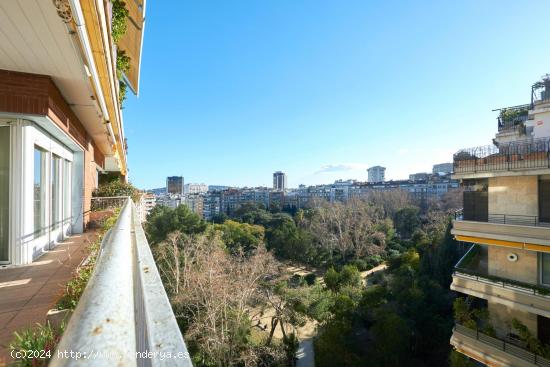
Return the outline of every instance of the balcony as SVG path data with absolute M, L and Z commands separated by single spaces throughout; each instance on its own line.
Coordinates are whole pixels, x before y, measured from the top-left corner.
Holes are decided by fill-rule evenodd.
M 489 366 L 504 366 L 508 367 L 512 366 L 527 367 L 539 366 L 544 367 L 550 367 L 550 360 L 546 359 L 519 346 L 514 343 L 495 338 L 482 333 L 476 330 L 470 329 L 462 325 L 456 324 L 451 339 L 451 344 L 455 347 L 457 351 L 465 355 Z
M 550 161 L 549 157 L 550 149 L 550 139 L 546 138 L 539 139 L 518 141 L 499 145 L 490 145 L 464 149 L 454 154 L 453 161 L 454 173 L 453 178 L 474 178 L 519 175 L 545 174 L 550 173 Z
M 118 221 L 104 238 L 94 271 L 78 304 L 52 357 L 50 366 L 66 366 L 75 364 L 93 366 L 123 365 L 127 366 L 148 365 L 156 366 L 171 365 L 192 366 L 190 358 L 157 269 L 142 227 L 138 212 L 132 201 L 127 199 L 121 210 Z M 80 356 L 77 362 L 74 355 Z
M 498 131 L 501 132 L 509 131 L 511 130 L 519 132 L 521 129 L 524 134 L 525 130 L 525 126 L 524 124 L 528 119 L 528 113 L 531 106 L 530 104 L 525 104 L 527 105 L 522 105 L 500 109 L 500 113 L 498 117 Z
M 486 221 L 476 220 L 464 220 L 463 212 L 456 212 L 453 224 L 453 228 L 451 232 L 459 241 L 471 242 L 489 245 L 497 245 L 536 251 L 546 252 L 550 251 L 550 223 L 541 220 L 536 216 L 498 214 L 487 214 Z
M 470 249 L 456 265 L 452 276 L 453 280 L 450 287 L 454 291 L 480 298 L 493 302 L 502 304 L 508 307 L 532 313 L 546 317 L 550 317 L 550 289 L 536 284 L 531 284 L 501 277 L 496 276 L 489 274 L 487 255 L 480 246 L 473 245 Z

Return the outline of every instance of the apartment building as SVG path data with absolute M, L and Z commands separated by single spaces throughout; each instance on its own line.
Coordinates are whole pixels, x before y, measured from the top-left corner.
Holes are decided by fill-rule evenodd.
M 221 191 L 213 191 L 206 194 L 203 199 L 203 218 L 206 220 L 211 220 L 216 216 L 220 215 L 222 206 L 221 201 L 221 195 L 222 197 Z
M 381 166 L 374 166 L 367 169 L 368 175 L 368 182 L 371 183 L 375 183 L 384 182 L 385 180 L 385 174 L 386 168 Z
M 181 176 L 169 176 L 166 180 L 166 193 L 169 195 L 183 195 L 184 193 L 184 178 Z
M 147 220 L 147 217 L 151 212 L 156 205 L 156 197 L 154 193 L 150 192 L 147 192 L 140 196 L 140 210 L 139 210 L 141 217 L 141 221 L 144 222 Z
M 101 172 L 115 172 L 124 180 L 127 175 L 126 143 L 121 105 L 121 90 L 127 86 L 137 94 L 139 84 L 139 69 L 145 8 L 143 0 L 127 2 L 126 7 L 132 20 L 127 22 L 127 31 L 115 45 L 112 32 L 112 3 L 108 1 L 78 0 L 26 2 L 11 0 L 2 2 L 0 9 L 0 147 L 0 264 L 28 264 L 70 234 L 83 232 L 87 222 L 92 193 L 98 182 L 97 175 Z M 117 55 L 123 52 L 131 59 L 129 69 L 117 75 Z
M 279 191 L 285 191 L 287 188 L 287 177 L 286 173 L 279 171 L 273 173 L 273 189 Z
M 201 217 L 203 217 L 204 198 L 202 194 L 203 193 L 195 193 L 191 194 L 186 194 L 184 198 L 184 204 L 193 212 Z
M 439 163 L 441 164 L 437 164 L 433 165 L 432 170 L 432 174 L 441 174 L 441 173 L 445 174 L 449 174 L 453 172 L 453 163 Z
M 202 183 L 189 183 L 184 185 L 184 194 L 197 194 L 204 193 L 208 191 L 208 187 L 206 184 Z
M 464 201 L 463 212 L 453 223 L 452 233 L 457 240 L 471 245 L 470 250 L 458 263 L 453 274 L 451 289 L 469 296 L 472 308 L 487 309 L 489 318 L 474 325 L 456 325 L 450 342 L 458 352 L 489 366 L 550 366 L 550 360 L 543 357 L 540 346 L 550 344 L 550 78 L 546 77 L 532 86 L 530 104 L 500 110 L 498 121 L 498 131 L 492 145 L 461 150 L 454 155 L 453 169 L 455 178 L 460 180 L 464 189 Z M 526 331 L 531 336 L 529 341 L 525 340 Z M 519 328 L 525 328 L 524 333 L 520 332 Z

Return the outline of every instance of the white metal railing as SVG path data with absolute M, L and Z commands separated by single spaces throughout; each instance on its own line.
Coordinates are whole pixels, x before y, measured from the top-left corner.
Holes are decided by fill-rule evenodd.
M 93 273 L 81 298 L 52 357 L 51 366 L 71 366 L 75 365 L 98 366 L 193 366 L 157 269 L 134 203 L 127 197 L 116 224 L 106 235 L 102 242 L 101 248 Z

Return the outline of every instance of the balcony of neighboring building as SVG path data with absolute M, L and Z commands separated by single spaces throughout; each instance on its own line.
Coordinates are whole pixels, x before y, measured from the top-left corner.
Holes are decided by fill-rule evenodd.
M 453 167 L 454 171 L 453 178 L 461 179 L 504 176 L 531 175 L 535 175 L 550 174 L 550 137 L 543 137 L 536 139 L 526 139 L 497 144 L 462 149 L 453 156 Z
M 524 312 L 550 318 L 550 255 L 537 253 L 532 251 L 519 250 L 502 247 L 473 245 L 464 257 L 456 265 L 453 273 L 452 290 L 478 298 L 484 299 L 489 302 L 502 305 L 518 312 Z
M 493 245 L 544 252 L 550 251 L 550 180 L 545 176 L 517 176 L 513 177 L 495 177 L 487 179 L 463 180 L 464 193 L 463 198 L 464 209 L 455 216 L 452 232 L 457 240 L 488 245 Z
M 471 329 L 457 323 L 453 331 L 451 339 L 451 343 L 457 351 L 488 366 L 503 367 L 529 367 L 540 366 L 545 367 L 550 366 L 550 360 L 529 351 L 522 345 L 507 338 L 503 339 L 488 335 L 480 331 Z

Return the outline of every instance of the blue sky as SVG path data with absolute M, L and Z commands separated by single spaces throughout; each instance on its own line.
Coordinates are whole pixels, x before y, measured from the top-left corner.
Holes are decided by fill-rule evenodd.
M 139 97 L 130 96 L 125 105 L 125 127 L 129 145 L 130 180 L 140 188 L 162 187 L 168 175 L 183 175 L 186 182 L 242 186 L 271 185 L 273 171 L 287 171 L 290 186 L 332 182 L 337 178 L 366 180 L 366 167 L 383 164 L 388 178 L 405 178 L 411 173 L 431 170 L 433 164 L 452 160 L 452 153 L 460 148 L 490 144 L 496 128 L 496 113 L 491 109 L 530 102 L 530 85 L 550 70 L 550 51 L 546 45 L 547 31 L 542 15 L 550 13 L 550 1 L 368 1 L 272 0 L 258 1 L 148 0 Z

